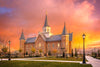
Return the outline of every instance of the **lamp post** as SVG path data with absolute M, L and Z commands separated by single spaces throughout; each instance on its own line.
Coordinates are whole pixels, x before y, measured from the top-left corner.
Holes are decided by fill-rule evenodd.
M 83 34 L 82 37 L 83 35 L 83 64 L 86 64 L 85 59 L 85 36 L 87 35 Z
M 10 62 L 11 58 L 10 51 L 10 47 L 11 41 L 9 39 L 9 59 L 8 59 Z

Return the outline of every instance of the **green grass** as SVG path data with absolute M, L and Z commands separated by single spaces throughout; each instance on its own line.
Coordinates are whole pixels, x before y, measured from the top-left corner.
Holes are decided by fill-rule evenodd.
M 70 58 L 61 58 L 49 57 L 48 58 L 44 57 L 45 58 L 31 58 L 30 61 L 31 59 L 38 60 L 61 60 L 74 61 L 82 61 L 82 58 L 68 57 Z
M 92 66 L 88 64 L 84 64 L 74 63 L 67 63 L 53 62 L 41 62 L 35 61 L 37 62 L 33 61 L 0 61 L 0 67 L 92 67 Z

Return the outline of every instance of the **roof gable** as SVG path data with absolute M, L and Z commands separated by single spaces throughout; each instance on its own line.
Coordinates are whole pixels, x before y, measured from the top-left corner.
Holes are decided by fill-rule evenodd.
M 46 41 L 46 39 L 45 34 L 44 36 L 41 32 L 37 37 L 36 39 L 35 42 L 38 38 L 39 37 L 41 36 L 44 41 Z

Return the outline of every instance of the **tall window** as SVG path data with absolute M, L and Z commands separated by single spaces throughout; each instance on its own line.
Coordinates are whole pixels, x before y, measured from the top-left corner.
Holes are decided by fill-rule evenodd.
M 53 49 L 54 48 L 54 44 L 52 44 Z
M 58 49 L 60 47 L 60 43 L 58 43 Z
M 41 47 L 41 43 L 39 43 L 39 47 Z
M 68 46 L 68 43 L 66 43 L 66 46 Z

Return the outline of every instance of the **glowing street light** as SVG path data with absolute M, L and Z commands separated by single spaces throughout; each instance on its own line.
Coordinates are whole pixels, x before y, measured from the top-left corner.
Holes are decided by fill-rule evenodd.
M 10 47 L 11 41 L 9 39 L 9 59 L 8 59 L 10 62 L 11 58 L 10 51 Z
M 86 35 L 85 34 L 81 35 L 83 36 L 83 64 L 86 64 L 85 59 L 85 39 Z

